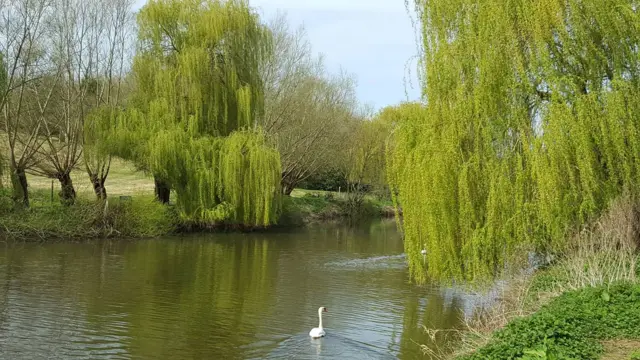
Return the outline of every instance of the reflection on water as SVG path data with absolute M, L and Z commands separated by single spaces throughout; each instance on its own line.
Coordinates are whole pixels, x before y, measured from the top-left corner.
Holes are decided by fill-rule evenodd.
M 6 244 L 0 248 L 0 358 L 12 359 L 55 358 L 125 359 L 272 358 L 318 359 L 347 358 L 359 359 L 414 358 L 422 356 L 419 346 L 430 342 L 422 327 L 450 328 L 459 326 L 461 311 L 470 308 L 476 299 L 453 291 L 412 285 L 408 281 L 402 243 L 392 220 L 354 228 L 330 224 L 293 232 L 258 234 L 222 234 L 130 242 L 112 241 L 39 245 L 29 244 Z M 313 341 L 307 335 L 310 329 L 317 326 L 317 309 L 321 305 L 330 309 L 323 318 L 327 337 Z

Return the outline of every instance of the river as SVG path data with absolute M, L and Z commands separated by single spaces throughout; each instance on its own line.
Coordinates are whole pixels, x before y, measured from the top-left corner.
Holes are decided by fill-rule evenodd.
M 409 282 L 402 241 L 393 221 L 381 221 L 354 227 L 324 224 L 304 229 L 268 233 L 195 235 L 136 241 L 102 241 L 50 244 L 0 243 L 0 359 L 246 359 L 411 359 L 424 357 L 420 344 L 434 345 L 422 327 L 449 329 L 461 327 L 460 317 L 470 312 L 479 298 L 450 289 L 416 285 Z M 313 341 L 307 333 L 318 324 L 317 308 L 324 305 L 329 310 L 322 316 L 327 337 Z

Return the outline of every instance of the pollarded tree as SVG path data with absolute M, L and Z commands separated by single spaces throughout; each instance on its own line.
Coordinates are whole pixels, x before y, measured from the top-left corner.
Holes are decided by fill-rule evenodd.
M 132 160 L 155 176 L 156 192 L 161 201 L 168 202 L 170 188 L 174 189 L 178 197 L 177 203 L 183 216 L 196 223 L 207 223 L 225 220 L 246 225 L 268 225 L 277 219 L 279 208 L 277 192 L 280 169 L 279 156 L 254 124 L 263 107 L 262 86 L 257 67 L 270 49 L 270 35 L 250 7 L 243 1 L 158 0 L 147 3 L 138 14 L 139 48 L 132 65 L 136 86 L 126 110 L 105 118 L 112 122 L 109 148 L 112 154 Z
M 95 193 L 98 199 L 106 200 L 107 194 L 105 183 L 111 166 L 111 157 L 105 149 L 108 142 L 107 128 L 100 128 L 111 122 L 100 120 L 104 116 L 112 116 L 118 112 L 116 108 L 126 103 L 128 92 L 127 80 L 125 71 L 130 67 L 131 49 L 134 42 L 134 19 L 131 0 L 113 0 L 106 2 L 95 2 L 97 19 L 93 24 L 88 41 L 92 49 L 92 66 L 88 69 L 86 81 L 91 81 L 91 86 L 88 101 L 95 110 L 88 113 L 85 119 L 83 132 L 84 148 L 83 154 L 85 167 Z
M 413 276 L 421 281 L 428 275 L 441 279 L 454 277 L 471 279 L 500 272 L 506 257 L 519 245 L 533 243 L 543 248 L 562 243 L 568 230 L 597 214 L 624 189 L 637 187 L 637 164 L 638 122 L 635 114 L 639 72 L 638 47 L 640 42 L 636 2 L 627 0 L 602 1 L 562 0 L 472 1 L 459 0 L 446 2 L 413 2 L 421 24 L 423 63 L 426 68 L 423 93 L 428 105 L 423 111 L 410 114 L 395 131 L 393 150 L 390 155 L 392 185 L 399 190 L 399 200 L 403 207 L 405 244 Z M 428 250 L 428 262 L 422 262 L 421 248 Z
M 127 25 L 127 16 L 130 16 L 130 1 L 122 0 L 107 3 L 96 0 L 81 1 L 73 0 L 51 0 L 50 4 L 52 9 L 46 30 L 49 47 L 44 49 L 47 55 L 45 60 L 53 71 L 42 79 L 40 86 L 33 86 L 34 97 L 40 102 L 43 97 L 51 93 L 48 109 L 39 118 L 40 131 L 39 136 L 45 142 L 38 150 L 38 161 L 29 171 L 39 175 L 59 180 L 61 185 L 60 198 L 63 203 L 71 204 L 75 201 L 76 193 L 70 174 L 80 163 L 83 158 L 85 139 L 94 140 L 91 133 L 85 135 L 85 130 L 91 131 L 91 127 L 85 128 L 85 120 L 92 109 L 104 103 L 109 104 L 113 99 L 118 100 L 118 87 L 112 84 L 119 71 L 114 63 L 119 63 L 122 71 L 122 60 L 118 61 L 116 55 L 124 56 L 123 49 L 126 43 L 124 36 Z M 107 166 L 98 166 L 92 180 L 99 197 L 105 195 L 103 184 Z M 95 157 L 90 145 L 85 157 L 87 169 L 91 170 L 95 163 L 105 163 L 103 157 Z M 98 172 L 102 172 L 102 177 L 98 178 Z
M 50 66 L 47 52 L 51 47 L 46 27 L 53 9 L 49 0 L 20 0 L 1 4 L 0 9 L 0 72 L 3 84 L 0 96 L 0 107 L 3 136 L 6 142 L 8 168 L 13 190 L 13 196 L 17 205 L 29 207 L 28 183 L 26 173 L 37 164 L 37 153 L 43 145 L 44 141 L 40 136 L 42 118 L 48 110 L 51 97 L 59 76 Z

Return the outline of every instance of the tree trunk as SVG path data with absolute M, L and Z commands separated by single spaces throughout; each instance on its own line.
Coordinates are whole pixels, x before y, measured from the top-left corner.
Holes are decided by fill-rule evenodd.
M 107 198 L 107 194 L 105 186 L 105 179 L 104 179 L 100 177 L 96 174 L 91 174 L 90 177 L 91 182 L 93 186 L 94 192 L 99 200 L 104 200 Z
M 283 176 L 283 178 L 281 180 L 281 190 L 283 195 L 290 196 L 292 192 L 297 184 L 293 184 L 284 177 L 284 173 Z
M 290 196 L 293 190 L 294 190 L 294 186 L 291 186 L 287 184 L 282 184 L 282 194 L 288 196 Z
M 170 199 L 170 188 L 168 184 L 164 181 L 154 176 L 155 188 L 155 192 L 157 200 L 164 204 L 168 204 Z
M 28 184 L 26 176 L 25 170 L 21 168 L 16 168 L 12 166 L 10 175 L 13 189 L 13 199 L 16 205 L 23 207 L 29 207 L 30 203 L 29 204 Z
M 59 194 L 61 201 L 63 205 L 73 205 L 75 201 L 76 197 L 76 193 L 71 179 L 70 174 L 67 173 L 63 174 L 59 174 L 58 179 L 61 185 L 61 190 Z

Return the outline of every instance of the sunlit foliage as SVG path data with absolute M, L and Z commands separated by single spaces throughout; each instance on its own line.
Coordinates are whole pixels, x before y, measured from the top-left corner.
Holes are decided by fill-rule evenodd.
M 602 211 L 610 201 L 626 189 L 635 190 L 638 184 L 638 133 L 640 129 L 638 106 L 640 65 L 637 2 L 629 0 L 595 1 L 569 0 L 491 0 L 483 1 L 413 1 L 421 29 L 421 45 L 423 52 L 425 109 L 410 111 L 395 131 L 394 145 L 390 152 L 389 178 L 404 212 L 404 232 L 412 276 L 420 281 L 429 276 L 442 279 L 472 279 L 497 273 L 502 269 L 506 257 L 517 245 L 530 244 L 546 249 L 562 246 L 567 233 Z M 423 261 L 420 251 L 427 249 L 427 261 Z
M 133 72 L 136 88 L 125 111 L 105 116 L 112 125 L 108 127 L 110 132 L 109 151 L 113 154 L 133 161 L 175 190 L 180 214 L 193 222 L 227 221 L 250 226 L 268 225 L 276 221 L 279 208 L 280 157 L 254 123 L 263 110 L 262 88 L 258 67 L 263 58 L 270 50 L 270 36 L 255 13 L 242 1 L 157 0 L 148 2 L 138 15 L 139 48 L 133 62 Z

